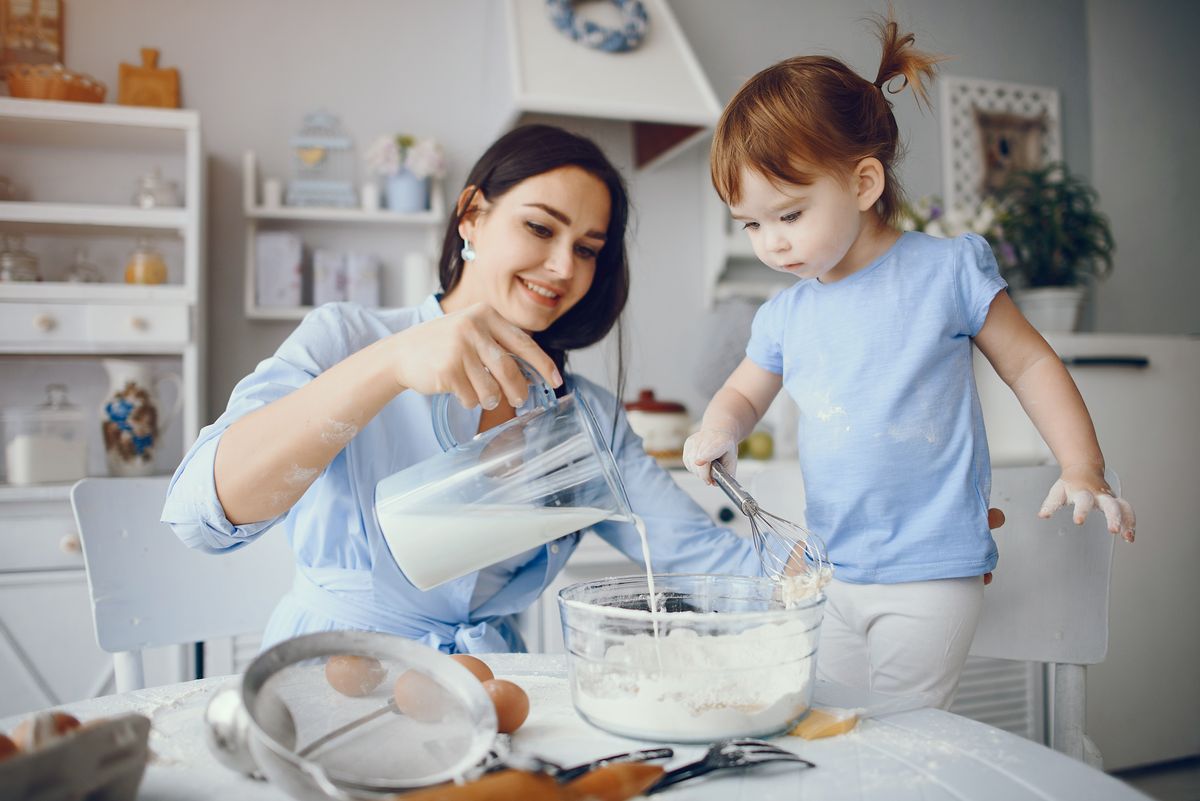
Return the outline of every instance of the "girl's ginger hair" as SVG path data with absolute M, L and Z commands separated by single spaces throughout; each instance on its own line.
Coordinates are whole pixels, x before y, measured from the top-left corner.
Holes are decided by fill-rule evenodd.
M 882 45 L 882 59 L 873 84 L 836 59 L 822 56 L 795 56 L 761 71 L 744 84 L 724 110 L 715 131 L 710 158 L 712 181 L 723 202 L 732 206 L 740 200 L 742 170 L 748 167 L 781 184 L 810 185 L 818 174 L 830 174 L 845 180 L 860 160 L 874 156 L 884 168 L 884 190 L 874 208 L 884 223 L 895 224 L 903 204 L 903 193 L 893 173 L 900 156 L 899 132 L 886 91 L 894 94 L 911 85 L 920 106 L 930 107 L 925 85 L 934 78 L 936 65 L 948 57 L 915 50 L 913 33 L 902 33 L 890 8 L 887 17 L 872 20 Z

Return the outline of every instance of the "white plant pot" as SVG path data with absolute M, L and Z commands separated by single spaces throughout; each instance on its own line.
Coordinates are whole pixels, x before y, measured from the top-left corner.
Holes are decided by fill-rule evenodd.
M 1085 287 L 1046 287 L 1044 288 L 1024 288 L 1014 293 L 1014 300 L 1020 310 L 1033 326 L 1042 332 L 1070 332 L 1076 330 L 1085 293 Z

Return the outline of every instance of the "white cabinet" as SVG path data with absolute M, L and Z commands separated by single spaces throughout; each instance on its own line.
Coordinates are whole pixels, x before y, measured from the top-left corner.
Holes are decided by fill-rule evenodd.
M 97 357 L 114 355 L 146 362 L 156 370 L 181 376 L 180 419 L 163 431 L 154 467 L 167 473 L 196 435 L 203 418 L 203 246 L 204 176 L 199 115 L 196 111 L 0 98 L 0 172 L 23 190 L 21 199 L 0 202 L 0 233 L 24 235 L 26 248 L 38 257 L 43 282 L 0 285 L 0 407 L 36 405 L 44 399 L 46 383 L 67 383 L 71 402 L 83 408 L 89 439 L 89 474 L 106 472 L 98 413 L 109 387 Z M 96 646 L 83 563 L 66 484 L 19 487 L 0 484 L 0 676 L 0 716 L 97 695 L 110 687 L 111 658 Z M 145 236 L 167 261 L 167 284 L 147 285 L 124 284 L 124 259 Z M 179 186 L 180 207 L 139 208 L 132 203 L 136 179 L 156 168 Z M 69 283 L 63 279 L 77 248 L 85 248 L 103 276 L 104 283 Z M 160 682 L 177 677 L 159 671 L 152 656 L 149 673 Z
M 0 673 L 5 679 L 0 691 L 0 715 L 9 715 L 101 694 L 109 683 L 111 659 L 96 643 L 81 550 L 69 504 L 64 504 L 65 492 L 53 487 L 18 491 L 12 488 L 0 491 L 0 621 Z
M 424 253 L 430 260 L 437 249 L 446 211 L 442 184 L 437 179 L 432 183 L 429 210 L 413 213 L 399 213 L 385 209 L 367 210 L 352 208 L 291 207 L 286 206 L 268 207 L 259 202 L 257 156 L 248 150 L 243 156 L 243 199 L 245 254 L 244 309 L 248 319 L 300 319 L 313 309 L 306 304 L 289 307 L 259 305 L 257 294 L 257 259 L 256 236 L 260 230 L 304 230 L 306 246 L 317 244 L 375 250 L 380 261 L 381 299 L 397 295 L 394 285 L 401 270 L 411 268 L 403 262 L 404 249 Z M 415 245 L 396 235 L 403 229 L 424 232 L 424 241 Z M 427 277 L 428 287 L 419 297 L 403 297 L 403 305 L 417 305 L 432 288 L 434 279 L 431 269 Z M 352 238 L 345 238 L 345 231 L 353 231 Z

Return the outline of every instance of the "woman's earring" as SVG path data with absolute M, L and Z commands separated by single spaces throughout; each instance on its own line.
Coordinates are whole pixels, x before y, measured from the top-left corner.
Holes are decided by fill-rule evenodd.
M 472 262 L 476 257 L 476 252 L 471 245 L 469 240 L 464 238 L 464 244 L 461 250 L 461 256 L 464 262 Z

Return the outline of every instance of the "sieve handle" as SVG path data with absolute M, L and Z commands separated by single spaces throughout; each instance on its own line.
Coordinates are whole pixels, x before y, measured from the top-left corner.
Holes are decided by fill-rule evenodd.
M 710 464 L 711 474 L 714 481 L 737 506 L 743 514 L 749 517 L 759 513 L 759 507 L 757 502 L 729 473 L 724 464 L 719 461 L 714 461 Z

